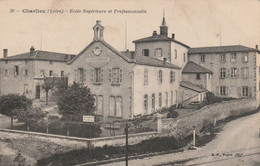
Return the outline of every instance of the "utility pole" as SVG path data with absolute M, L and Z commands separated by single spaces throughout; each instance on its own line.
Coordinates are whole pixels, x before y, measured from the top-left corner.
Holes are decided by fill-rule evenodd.
M 128 166 L 128 124 L 126 120 L 126 126 L 125 130 L 126 136 L 126 148 L 125 146 L 126 150 L 126 164 L 125 162 L 126 166 Z

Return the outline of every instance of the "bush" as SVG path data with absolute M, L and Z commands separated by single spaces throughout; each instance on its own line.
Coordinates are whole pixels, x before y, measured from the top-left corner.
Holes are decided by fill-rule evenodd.
M 167 113 L 167 118 L 174 118 L 178 117 L 179 114 L 177 113 L 179 112 L 173 111 L 177 108 L 176 105 L 172 105 L 171 107 L 167 108 L 168 114 Z

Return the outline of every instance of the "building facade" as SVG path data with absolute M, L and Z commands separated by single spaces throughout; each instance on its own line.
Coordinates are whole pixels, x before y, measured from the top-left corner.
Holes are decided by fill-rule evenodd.
M 80 83 L 89 87 L 95 98 L 96 114 L 104 119 L 129 119 L 139 115 L 149 114 L 157 111 L 164 107 L 168 107 L 175 104 L 181 104 L 195 101 L 199 102 L 203 101 L 206 91 L 212 91 L 217 95 L 223 97 L 233 97 L 237 98 L 246 97 L 254 97 L 259 102 L 260 86 L 260 63 L 258 47 L 254 48 L 249 48 L 241 45 L 233 46 L 206 47 L 192 48 L 185 44 L 176 40 L 174 33 L 168 38 L 168 29 L 164 16 L 160 29 L 160 33 L 154 31 L 151 36 L 132 41 L 135 45 L 135 51 L 125 51 L 121 52 L 117 50 L 105 41 L 103 35 L 105 29 L 98 20 L 93 28 L 94 34 L 93 41 L 78 54 L 76 55 L 49 52 L 36 50 L 32 47 L 29 52 L 13 56 L 8 56 L 6 48 L 4 51 L 4 58 L 0 59 L 0 94 L 16 93 L 23 94 L 32 99 L 45 99 L 45 93 L 43 88 L 44 78 L 61 77 L 67 77 L 69 85 L 75 82 Z

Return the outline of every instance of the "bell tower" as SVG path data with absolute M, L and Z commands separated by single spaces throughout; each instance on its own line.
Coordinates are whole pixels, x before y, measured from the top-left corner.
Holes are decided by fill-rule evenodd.
M 166 25 L 165 16 L 165 12 L 163 12 L 163 18 L 162 23 L 160 27 L 160 35 L 163 35 L 167 37 L 168 35 L 168 27 Z
M 94 39 L 92 39 L 96 41 L 97 40 L 104 40 L 103 33 L 104 28 L 101 24 L 101 22 L 102 21 L 98 20 L 97 19 L 96 24 L 93 28 L 94 32 Z

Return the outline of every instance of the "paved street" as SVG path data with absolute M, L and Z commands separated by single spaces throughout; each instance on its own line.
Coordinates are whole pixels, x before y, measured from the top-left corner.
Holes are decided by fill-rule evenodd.
M 203 147 L 196 150 L 187 151 L 180 153 L 162 155 L 158 156 L 150 157 L 143 159 L 133 160 L 129 161 L 129 166 L 139 166 L 162 165 L 174 165 L 175 161 L 193 158 L 194 160 L 187 162 L 185 165 L 224 166 L 260 166 L 260 140 L 259 136 L 260 120 L 260 113 L 258 113 L 253 115 L 246 117 L 241 118 L 228 123 L 212 142 Z M 105 166 L 122 166 L 126 164 L 123 162 L 114 163 L 108 164 Z

